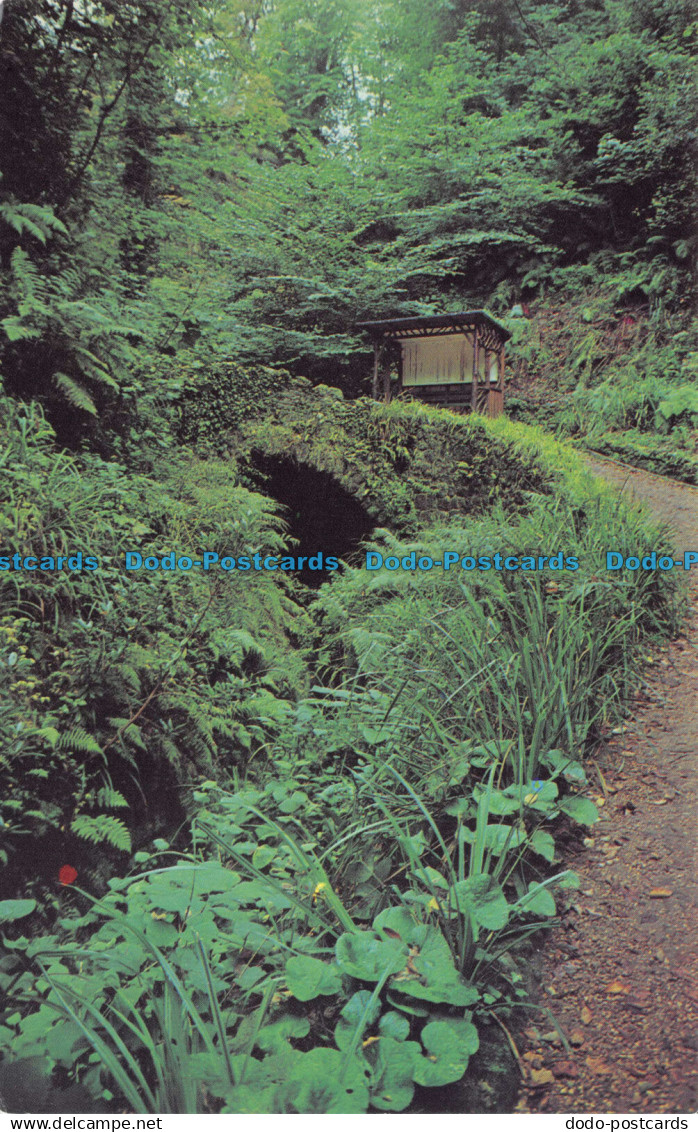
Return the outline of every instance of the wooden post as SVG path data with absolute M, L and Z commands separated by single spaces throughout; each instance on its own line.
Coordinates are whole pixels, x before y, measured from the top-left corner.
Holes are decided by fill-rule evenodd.
M 386 404 L 390 403 L 390 374 L 391 370 L 390 363 L 390 356 L 389 351 L 386 350 L 384 354 L 383 365 L 383 397 Z
M 473 368 L 471 394 L 471 412 L 477 412 L 477 399 L 479 360 L 479 352 L 478 329 L 477 324 L 474 328 L 473 357 Z
M 378 379 L 381 348 L 377 339 L 374 339 L 374 363 L 372 387 L 372 396 L 374 400 L 379 400 L 379 383 Z
M 484 354 L 484 361 L 485 379 L 483 387 L 484 391 L 484 398 L 480 398 L 480 405 L 484 401 L 484 407 L 482 411 L 489 416 L 490 414 L 490 394 L 491 388 L 489 380 L 489 358 L 490 354 L 489 350 L 485 347 Z

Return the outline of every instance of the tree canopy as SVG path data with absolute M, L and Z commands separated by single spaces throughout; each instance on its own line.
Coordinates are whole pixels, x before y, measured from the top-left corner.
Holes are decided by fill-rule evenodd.
M 661 306 L 686 299 L 693 259 L 695 85 L 689 59 L 696 29 L 687 7 L 636 0 L 575 0 L 542 4 L 529 0 L 249 0 L 244 4 L 143 0 L 31 0 L 7 5 L 1 29 L 3 78 L 1 363 L 8 391 L 44 400 L 60 433 L 79 410 L 88 436 L 122 431 L 139 404 L 150 408 L 213 358 L 279 365 L 356 393 L 365 387 L 366 357 L 352 326 L 361 318 L 488 304 L 501 313 L 519 298 L 603 282 L 624 298 Z

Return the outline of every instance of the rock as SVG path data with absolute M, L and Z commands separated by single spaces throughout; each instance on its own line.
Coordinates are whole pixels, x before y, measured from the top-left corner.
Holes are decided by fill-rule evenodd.
M 616 995 L 619 994 L 629 994 L 631 989 L 628 985 L 616 980 L 608 985 L 606 989 L 607 993 Z
M 531 1074 L 530 1085 L 537 1088 L 546 1086 L 553 1083 L 555 1079 L 553 1073 L 547 1069 L 532 1069 Z
M 579 1067 L 575 1062 L 569 1059 L 566 1059 L 555 1062 L 552 1067 L 552 1072 L 556 1078 L 562 1077 L 575 1078 L 579 1076 Z

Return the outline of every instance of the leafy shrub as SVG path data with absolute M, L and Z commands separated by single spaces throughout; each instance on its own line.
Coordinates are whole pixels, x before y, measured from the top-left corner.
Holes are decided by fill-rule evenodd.
M 77 839 L 128 851 L 134 830 L 153 821 L 182 819 L 180 782 L 197 768 L 210 770 L 221 761 L 240 767 L 261 750 L 280 724 L 303 675 L 302 664 L 288 659 L 287 639 L 303 620 L 285 581 L 259 575 L 244 580 L 193 573 L 124 573 L 124 554 L 146 543 L 150 554 L 218 552 L 225 555 L 284 544 L 273 504 L 237 485 L 232 465 L 201 461 L 183 454 L 163 468 L 159 479 L 127 475 L 121 466 L 85 456 L 80 461 L 53 448 L 51 431 L 36 405 L 27 408 L 4 402 L 2 441 L 5 463 L 0 509 L 4 554 L 77 560 L 77 552 L 98 558 L 99 569 L 7 570 L 1 574 L 0 676 L 4 693 L 1 722 L 4 753 L 0 769 L 2 788 L 2 854 L 26 847 L 14 864 L 43 873 L 53 866 L 45 835 L 58 844 L 66 827 Z
M 416 1086 L 439 1087 L 461 1079 L 478 1047 L 477 1017 L 507 1007 L 501 991 L 492 982 L 498 940 L 517 919 L 533 924 L 555 912 L 549 887 L 564 876 L 531 882 L 512 902 L 486 868 L 492 855 L 486 834 L 488 807 L 494 795 L 480 802 L 469 873 L 462 874 L 464 837 L 449 881 L 427 863 L 431 856 L 424 833 L 409 834 L 409 824 L 391 820 L 412 864 L 408 874 L 417 891 L 396 894 L 366 929 L 355 924 L 321 861 L 334 866 L 332 851 L 319 853 L 297 815 L 308 816 L 308 797 L 291 782 L 231 796 L 206 783 L 198 794 L 202 806 L 195 827 L 198 855 L 166 867 L 150 867 L 137 877 L 110 882 L 110 892 L 80 916 L 63 917 L 59 935 L 14 940 L 0 980 L 9 997 L 0 1028 L 0 1044 L 11 1046 L 16 1065 L 25 1065 L 44 1078 L 47 1090 L 77 1079 L 97 1107 L 145 1112 L 326 1112 L 401 1111 L 409 1105 Z M 6 909 L 12 924 L 33 911 L 31 903 Z M 453 950 L 461 928 L 469 945 L 469 957 Z M 349 823 L 343 832 L 371 843 L 371 828 L 356 832 Z M 507 840 L 502 838 L 493 855 L 503 868 Z M 480 935 L 488 941 L 485 951 L 474 946 Z M 547 855 L 540 833 L 532 842 Z M 215 847 L 225 864 L 207 854 Z
M 267 411 L 287 388 L 291 380 L 288 372 L 263 366 L 242 366 L 231 361 L 213 368 L 199 364 L 202 372 L 190 372 L 184 377 L 169 383 L 170 394 L 177 394 L 175 427 L 179 440 L 189 444 L 208 445 L 213 451 L 224 451 L 229 442 L 229 431 Z

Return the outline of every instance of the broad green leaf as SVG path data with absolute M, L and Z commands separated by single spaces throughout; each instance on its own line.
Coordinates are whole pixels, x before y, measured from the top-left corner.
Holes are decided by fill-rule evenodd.
M 470 1058 L 479 1048 L 478 1032 L 473 1024 L 464 1020 L 451 1019 L 429 1022 L 420 1033 L 421 1041 L 426 1053 L 416 1064 L 414 1078 L 417 1083 L 428 1086 L 439 1086 L 459 1080 L 465 1073 Z
M 490 792 L 488 807 L 489 814 L 495 816 L 505 816 L 518 812 L 522 806 L 523 795 L 520 787 L 516 787 L 513 792 L 494 789 Z M 473 796 L 476 801 L 486 794 L 487 790 L 485 786 L 478 784 L 473 792 Z
M 396 940 L 380 940 L 371 932 L 356 932 L 343 934 L 337 941 L 335 952 L 338 964 L 342 972 L 355 978 L 376 983 L 385 973 L 396 973 L 405 967 L 409 956 L 407 947 L 403 942 Z
M 523 828 L 499 824 L 489 824 L 485 832 L 485 846 L 499 856 L 503 853 L 508 852 L 522 844 L 526 839 L 526 834 Z
M 469 910 L 479 924 L 487 930 L 497 930 L 505 927 L 509 919 L 510 909 L 502 889 L 490 876 L 477 875 L 456 883 L 454 889 L 458 899 L 460 908 Z
M 566 780 L 581 783 L 586 782 L 586 773 L 581 763 L 570 758 L 562 750 L 552 750 L 541 756 L 540 761 L 556 775 L 561 774 Z
M 287 1045 L 290 1038 L 303 1038 L 307 1036 L 310 1030 L 310 1021 L 306 1018 L 302 1018 L 292 1014 L 288 1014 L 274 1022 L 261 1028 L 256 1036 L 256 1044 L 259 1049 L 273 1053 L 278 1052 Z
M 544 781 L 536 780 L 526 784 L 523 789 L 523 800 L 525 806 L 543 813 L 547 813 L 553 808 L 553 804 L 559 793 L 556 781 L 549 779 Z
M 300 955 L 289 958 L 286 964 L 286 975 L 288 987 L 294 997 L 301 1001 L 309 1001 L 321 995 L 339 994 L 343 986 L 340 972 L 336 967 L 311 956 Z
M 181 935 L 173 924 L 161 919 L 150 917 L 145 917 L 144 929 L 145 935 L 155 946 L 163 948 L 171 947 L 175 946 Z M 201 935 L 201 924 L 197 917 L 197 932 Z
M 420 1001 L 463 1007 L 470 1006 L 479 1001 L 480 995 L 477 989 L 458 977 L 453 981 L 433 982 L 426 985 L 415 978 L 395 979 L 391 980 L 389 998 L 390 1003 L 408 1009 L 397 996 L 400 995 Z
M 549 862 L 553 861 L 555 854 L 555 843 L 551 834 L 541 829 L 536 829 L 532 834 L 530 838 L 530 843 L 532 850 Z
M 528 893 L 518 902 L 523 911 L 536 915 L 545 916 L 554 916 L 556 911 L 556 907 L 554 898 L 548 887 L 544 887 L 536 882 L 531 882 L 529 885 Z
M 380 1034 L 394 1039 L 399 1041 L 403 1041 L 408 1037 L 410 1026 L 409 1020 L 402 1014 L 396 1011 L 389 1011 L 381 1016 L 378 1028 Z
M 0 901 L 0 922 L 14 921 L 25 917 L 33 912 L 36 907 L 36 900 L 32 899 L 10 899 Z
M 348 1048 L 355 1039 L 362 1040 L 365 1032 L 376 1020 L 380 1012 L 380 1002 L 371 991 L 363 989 L 354 993 L 342 1010 L 340 1019 L 335 1028 L 334 1035 L 337 1046 L 343 1050 Z
M 255 868 L 262 870 L 274 860 L 279 854 L 278 848 L 263 843 L 256 848 L 252 856 L 252 862 Z
M 273 1112 L 312 1114 L 348 1114 L 365 1112 L 368 1104 L 368 1066 L 359 1056 L 350 1057 L 348 1062 L 340 1051 L 327 1048 L 316 1048 L 299 1056 L 285 1082 L 275 1091 Z
M 380 1111 L 400 1112 L 407 1108 L 413 1098 L 414 1090 L 414 1070 L 421 1052 L 418 1042 L 398 1040 L 384 1035 L 380 1040 L 368 1048 L 366 1056 L 372 1068 L 372 1074 L 369 1088 L 371 1104 Z
M 571 796 L 563 799 L 559 804 L 560 809 L 576 822 L 580 824 L 589 826 L 595 823 L 599 817 L 598 811 L 595 805 L 587 798 L 580 796 Z

